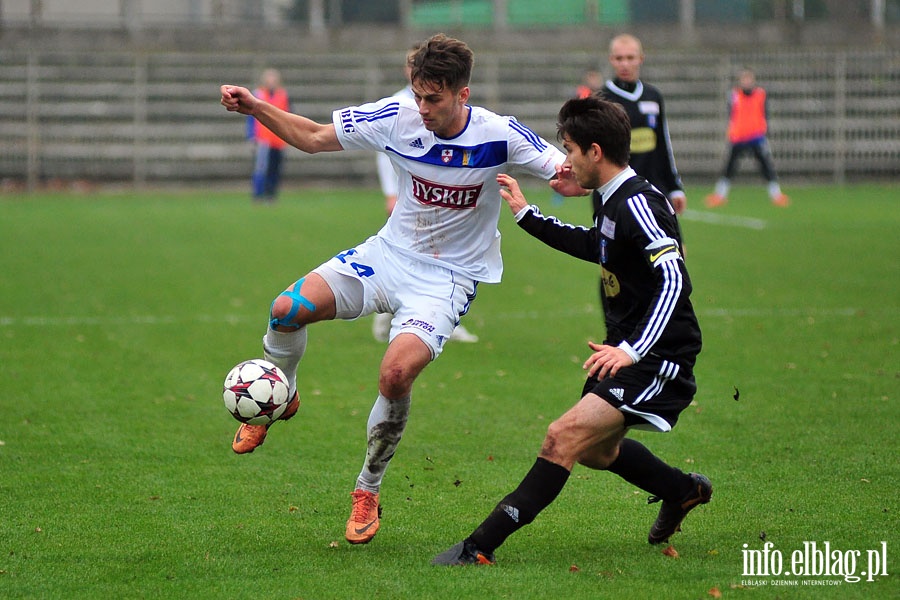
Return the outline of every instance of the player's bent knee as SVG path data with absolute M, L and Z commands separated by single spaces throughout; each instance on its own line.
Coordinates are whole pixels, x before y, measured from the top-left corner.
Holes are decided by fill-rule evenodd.
M 279 295 L 273 302 L 271 308 L 271 319 L 283 320 L 290 314 L 292 306 L 291 300 L 287 296 Z
M 394 363 L 390 365 L 383 365 L 379 379 L 379 389 L 383 395 L 389 398 L 398 398 L 403 397 L 409 394 L 416 374 L 413 370 L 399 363 Z
M 573 449 L 571 442 L 571 431 L 562 423 L 558 421 L 554 421 L 548 428 L 541 449 L 540 456 L 558 464 L 569 465 L 573 464 L 577 457 L 572 455 Z
M 299 322 L 300 310 L 304 309 L 310 313 L 314 313 L 317 306 L 302 294 L 301 289 L 305 278 L 301 278 L 293 285 L 280 294 L 272 303 L 270 310 L 270 327 L 274 329 L 278 327 L 292 329 L 297 329 L 302 326 Z
M 432 357 L 430 349 L 419 337 L 411 333 L 401 332 L 390 344 L 380 366 L 379 377 L 379 389 L 384 396 L 391 398 L 401 398 L 409 395 L 415 380 L 421 372 L 431 361 Z

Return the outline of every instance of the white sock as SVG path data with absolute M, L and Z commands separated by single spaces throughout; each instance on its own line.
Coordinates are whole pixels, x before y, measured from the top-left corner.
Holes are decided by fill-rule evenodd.
M 728 194 L 730 190 L 730 180 L 726 178 L 720 178 L 717 182 L 715 188 L 715 193 L 723 198 L 727 198 Z
M 269 328 L 263 339 L 263 345 L 265 358 L 280 368 L 288 378 L 289 398 L 292 397 L 297 388 L 296 382 L 298 365 L 306 349 L 307 343 L 307 327 L 302 327 L 294 331 L 280 332 Z
M 773 200 L 782 194 L 779 183 L 776 181 L 772 181 L 768 183 L 768 192 L 771 200 Z
M 356 488 L 374 493 L 378 493 L 386 469 L 400 441 L 407 422 L 410 406 L 410 397 L 394 400 L 389 400 L 380 393 L 370 413 L 367 425 L 368 440 L 366 458 L 361 472 L 357 480 Z

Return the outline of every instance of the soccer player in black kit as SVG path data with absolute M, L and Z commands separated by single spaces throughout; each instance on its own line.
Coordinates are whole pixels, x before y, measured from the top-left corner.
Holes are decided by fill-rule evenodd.
M 615 76 L 605 83 L 599 94 L 604 98 L 622 105 L 629 117 L 632 129 L 631 153 L 629 164 L 636 172 L 662 191 L 670 200 L 679 215 L 686 209 L 686 198 L 682 182 L 676 166 L 670 138 L 663 96 L 659 89 L 642 81 L 640 77 L 640 70 L 644 60 L 644 55 L 641 42 L 633 35 L 623 34 L 612 38 L 609 48 L 609 61 Z M 594 195 L 595 209 L 598 198 Z
M 600 192 L 602 203 L 591 228 L 573 226 L 542 215 L 537 207 L 528 204 L 515 179 L 501 173 L 502 196 L 525 231 L 553 248 L 602 267 L 606 340 L 601 344 L 589 342 L 592 353 L 583 365 L 589 373 L 579 401 L 549 426 L 536 462 L 517 488 L 504 498 L 469 536 L 432 560 L 435 565 L 493 564 L 495 551 L 510 535 L 531 521 L 560 494 L 576 462 L 593 469 L 610 471 L 663 502 L 647 539 L 652 545 L 667 541 L 679 528 L 688 512 L 711 499 L 711 482 L 703 475 L 683 472 L 663 462 L 638 441 L 625 437 L 631 428 L 669 432 L 697 390 L 692 370 L 701 347 L 701 332 L 689 298 L 692 286 L 680 249 L 681 241 L 674 209 L 664 195 L 629 167 L 630 121 L 619 105 L 594 96 L 566 101 L 558 116 L 558 134 L 568 155 L 561 169 L 570 171 L 579 186 Z

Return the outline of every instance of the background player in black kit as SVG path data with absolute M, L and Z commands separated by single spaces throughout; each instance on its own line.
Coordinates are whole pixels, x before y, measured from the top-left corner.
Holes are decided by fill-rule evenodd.
M 623 34 L 612 38 L 609 48 L 609 61 L 615 76 L 606 82 L 599 93 L 604 98 L 622 105 L 630 119 L 632 131 L 629 164 L 636 172 L 666 194 L 680 215 L 686 207 L 686 198 L 682 182 L 677 170 L 670 138 L 663 96 L 660 90 L 640 80 L 640 70 L 644 60 L 644 54 L 640 40 L 630 34 Z M 598 198 L 594 195 L 595 209 Z
M 663 195 L 627 165 L 630 133 L 629 119 L 619 105 L 594 97 L 566 101 L 558 115 L 558 133 L 568 155 L 562 169 L 569 169 L 579 186 L 600 192 L 602 204 L 591 229 L 561 223 L 528 204 L 515 179 L 501 173 L 497 181 L 507 188 L 501 193 L 522 228 L 551 247 L 602 266 L 606 338 L 603 344 L 588 343 L 593 352 L 583 365 L 589 372 L 579 402 L 549 426 L 536 462 L 514 492 L 505 497 L 471 535 L 432 560 L 436 565 L 493 564 L 493 553 L 512 533 L 530 522 L 558 496 L 576 463 L 616 474 L 664 502 L 647 538 L 651 544 L 662 543 L 675 533 L 690 510 L 709 501 L 713 487 L 704 475 L 686 474 L 662 461 L 637 441 L 625 437 L 629 429 L 638 428 L 666 432 L 673 428 L 681 411 L 691 402 L 696 390 L 692 367 L 701 348 L 701 334 L 689 297 L 692 287 L 680 250 L 681 242 L 674 209 Z

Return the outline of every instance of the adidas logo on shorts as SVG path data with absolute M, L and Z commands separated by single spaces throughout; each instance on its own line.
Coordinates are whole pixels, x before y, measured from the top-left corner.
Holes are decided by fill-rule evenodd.
M 622 388 L 612 388 L 608 391 L 619 400 L 624 402 L 624 389 Z

